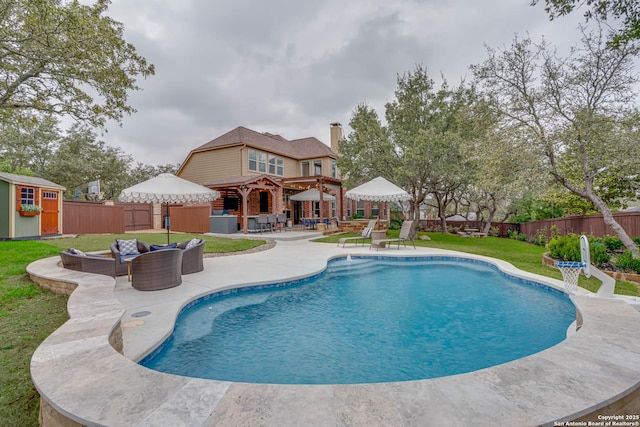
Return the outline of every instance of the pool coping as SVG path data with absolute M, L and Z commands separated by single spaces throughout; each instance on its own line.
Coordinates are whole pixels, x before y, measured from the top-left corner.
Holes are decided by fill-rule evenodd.
M 172 324 L 167 325 L 189 301 L 212 292 L 238 287 L 306 277 L 321 272 L 329 259 L 346 255 L 423 256 L 441 255 L 480 260 L 494 264 L 503 272 L 527 280 L 533 280 L 560 290 L 563 282 L 521 271 L 504 261 L 463 253 L 423 248 L 391 249 L 375 253 L 360 247 L 343 248 L 306 241 L 280 242 L 270 251 L 233 257 L 205 258 L 205 272 L 185 276 L 183 285 L 169 290 L 146 293 L 129 289 L 126 284 L 108 277 L 71 271 L 58 267 L 58 256 L 36 261 L 26 271 L 39 283 L 64 282 L 78 285 L 67 303 L 70 319 L 39 346 L 31 360 L 31 374 L 43 403 L 62 416 L 85 425 L 141 426 L 172 425 L 206 426 L 213 425 L 422 425 L 428 419 L 430 424 L 457 425 L 546 425 L 576 419 L 634 394 L 640 387 L 640 313 L 621 300 L 597 298 L 582 290 L 571 298 L 582 319 L 581 329 L 556 346 L 522 359 L 477 371 L 443 378 L 391 383 L 343 385 L 282 385 L 237 383 L 181 377 L 147 369 L 134 362 L 150 352 L 171 333 Z M 158 314 L 137 325 L 131 316 L 146 306 Z M 126 357 L 118 352 L 120 333 Z M 247 262 L 257 267 L 247 270 Z M 218 283 L 208 284 L 214 276 Z

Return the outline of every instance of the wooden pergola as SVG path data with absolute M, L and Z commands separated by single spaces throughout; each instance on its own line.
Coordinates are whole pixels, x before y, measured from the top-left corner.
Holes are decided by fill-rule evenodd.
M 279 188 L 282 188 L 282 184 L 268 175 L 248 176 L 227 178 L 203 184 L 207 187 L 222 192 L 235 191 L 242 199 L 241 210 L 242 230 L 244 234 L 248 233 L 248 212 L 249 214 L 248 204 L 249 196 L 252 191 L 269 191 L 271 195 L 271 211 L 276 213 L 277 207 L 277 193 Z

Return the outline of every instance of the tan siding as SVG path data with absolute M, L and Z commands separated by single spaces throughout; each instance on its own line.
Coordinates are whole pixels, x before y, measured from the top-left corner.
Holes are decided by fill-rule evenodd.
M 301 175 L 301 167 L 300 162 L 294 159 L 284 157 L 284 177 L 297 177 Z
M 240 165 L 240 159 L 241 151 L 240 147 L 232 147 L 222 149 L 202 152 L 193 154 L 180 173 L 180 177 L 197 183 L 202 184 L 217 179 L 237 176 L 241 174 Z

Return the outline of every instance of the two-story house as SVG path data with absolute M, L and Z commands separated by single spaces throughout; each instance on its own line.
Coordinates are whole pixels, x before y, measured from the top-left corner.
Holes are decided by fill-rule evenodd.
M 223 211 L 237 215 L 240 227 L 245 233 L 248 229 L 248 218 L 263 213 L 285 213 L 290 221 L 297 224 L 304 217 L 330 218 L 343 216 L 343 191 L 336 164 L 336 154 L 339 142 L 342 137 L 342 129 L 340 123 L 331 123 L 331 148 L 314 137 L 292 140 L 288 140 L 279 135 L 257 132 L 240 126 L 206 143 L 190 152 L 178 171 L 176 175 L 221 192 L 221 198 L 213 202 L 213 210 Z M 289 197 L 312 188 L 320 190 L 319 197 L 323 200 L 293 201 Z M 335 200 L 330 201 L 324 200 L 323 194 L 335 195 Z

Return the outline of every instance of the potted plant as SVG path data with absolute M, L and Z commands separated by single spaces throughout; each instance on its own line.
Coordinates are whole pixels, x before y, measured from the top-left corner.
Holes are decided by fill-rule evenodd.
M 41 210 L 40 206 L 28 204 L 22 204 L 20 208 L 19 214 L 22 216 L 34 216 L 39 215 Z

